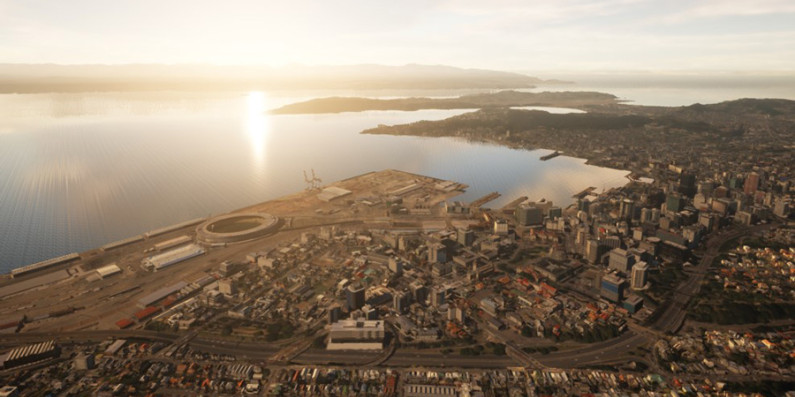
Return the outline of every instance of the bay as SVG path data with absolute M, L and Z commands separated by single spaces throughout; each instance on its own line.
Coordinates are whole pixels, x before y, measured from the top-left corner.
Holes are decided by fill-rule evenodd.
M 550 150 L 519 150 L 449 138 L 435 138 L 362 135 L 360 131 L 382 124 L 396 124 L 446 118 L 467 110 L 380 111 L 321 115 L 270 115 L 265 111 L 302 98 L 253 93 L 109 93 L 0 95 L 0 272 L 71 252 L 79 252 L 181 221 L 217 214 L 300 191 L 305 188 L 303 171 L 314 172 L 327 183 L 372 171 L 395 169 L 466 183 L 471 187 L 460 199 L 468 202 L 492 191 L 500 191 L 504 196 L 489 205 L 498 206 L 525 194 L 535 201 L 543 198 L 564 206 L 572 202 L 571 195 L 591 185 L 601 189 L 624 185 L 627 172 L 585 165 L 585 160 L 561 156 L 547 162 L 538 159 Z M 549 109 L 561 113 L 568 109 Z

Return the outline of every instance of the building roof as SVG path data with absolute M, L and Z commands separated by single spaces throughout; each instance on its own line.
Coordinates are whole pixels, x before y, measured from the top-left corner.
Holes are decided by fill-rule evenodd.
M 338 198 L 346 196 L 352 193 L 351 191 L 339 187 L 331 186 L 326 188 L 316 196 L 322 201 L 328 202 Z
M 185 281 L 181 281 L 170 286 L 165 287 L 155 291 L 143 297 L 138 301 L 139 305 L 144 306 L 148 306 L 156 302 L 165 298 L 169 295 L 178 291 L 188 285 Z
M 115 263 L 112 264 L 108 265 L 97 269 L 96 271 L 99 276 L 103 278 L 113 275 L 122 271 L 121 270 Z
M 196 244 L 187 244 L 187 245 L 153 256 L 146 258 L 144 262 L 152 266 L 156 270 L 191 258 L 203 254 L 204 250 Z

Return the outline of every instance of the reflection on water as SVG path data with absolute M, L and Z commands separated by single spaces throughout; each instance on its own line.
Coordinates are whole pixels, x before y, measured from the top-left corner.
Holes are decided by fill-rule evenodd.
M 472 200 L 494 190 L 502 192 L 504 203 L 521 195 L 568 204 L 571 194 L 589 186 L 609 188 L 623 184 L 626 172 L 583 165 L 583 160 L 561 156 L 546 162 L 538 160 L 546 151 L 522 151 L 446 138 L 402 137 L 358 134 L 361 130 L 383 124 L 442 119 L 465 111 L 443 110 L 271 116 L 263 111 L 296 100 L 256 92 L 210 94 L 159 93 L 148 100 L 143 93 L 0 95 L 0 271 L 71 252 L 78 252 L 183 220 L 222 213 L 304 189 L 303 170 L 314 169 L 324 181 L 333 181 L 372 171 L 392 168 L 466 183 L 472 187 L 461 199 Z
M 261 92 L 250 92 L 247 97 L 247 115 L 246 132 L 250 140 L 250 144 L 255 164 L 255 170 L 261 170 L 265 163 L 265 153 L 269 131 L 269 119 L 266 113 L 267 109 L 266 105 L 265 94 Z

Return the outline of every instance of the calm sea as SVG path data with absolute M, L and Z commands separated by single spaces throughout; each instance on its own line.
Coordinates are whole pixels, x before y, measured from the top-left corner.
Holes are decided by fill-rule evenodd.
M 546 162 L 538 160 L 548 150 L 524 151 L 446 138 L 428 138 L 361 135 L 359 131 L 379 125 L 442 119 L 464 111 L 371 112 L 318 115 L 269 116 L 265 111 L 303 98 L 263 93 L 113 93 L 0 95 L 0 272 L 70 252 L 78 252 L 180 221 L 225 212 L 299 191 L 305 187 L 303 170 L 313 170 L 326 183 L 367 172 L 392 168 L 462 182 L 471 186 L 461 200 L 471 200 L 496 190 L 504 195 L 491 205 L 500 205 L 524 194 L 534 200 L 547 199 L 564 206 L 570 203 L 572 194 L 589 186 L 606 189 L 624 184 L 627 172 L 585 165 L 582 159 L 559 157 Z M 681 104 L 693 103 L 682 97 Z M 442 97 L 460 92 L 437 94 Z

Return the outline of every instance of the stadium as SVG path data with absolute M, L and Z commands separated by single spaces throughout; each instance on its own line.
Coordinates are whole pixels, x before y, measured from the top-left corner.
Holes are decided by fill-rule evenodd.
M 261 237 L 271 233 L 278 229 L 279 221 L 278 217 L 269 214 L 261 213 L 245 213 L 243 214 L 231 214 L 213 218 L 201 224 L 197 228 L 197 239 L 201 242 L 209 244 L 232 243 L 246 241 Z

